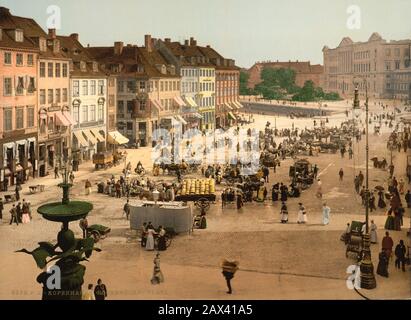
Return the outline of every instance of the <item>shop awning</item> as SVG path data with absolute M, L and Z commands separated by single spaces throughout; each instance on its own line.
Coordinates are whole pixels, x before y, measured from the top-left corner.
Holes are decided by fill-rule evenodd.
M 178 115 L 174 118 L 178 119 L 176 120 L 182 123 L 182 124 L 187 125 L 187 122 L 179 115 Z
M 174 101 L 181 107 L 185 106 L 186 104 L 179 96 L 175 96 L 177 97 L 174 97 Z
M 90 143 L 95 145 L 97 144 L 97 140 L 94 136 L 90 131 L 91 130 L 83 130 L 83 132 L 87 138 Z
M 239 109 L 239 106 L 233 101 L 232 103 L 231 101 L 231 107 L 232 105 L 233 110 L 235 110 Z
M 68 127 L 70 126 L 70 122 L 67 119 L 62 113 L 61 111 L 58 111 L 53 114 L 55 114 L 56 122 L 57 125 Z
M 230 110 L 233 110 L 233 106 L 232 108 L 229 103 L 224 103 L 224 104 L 226 107 L 227 108 Z
M 154 106 L 158 111 L 159 112 L 160 112 L 164 110 L 164 109 L 159 101 L 155 99 L 150 99 L 150 101 L 153 107 Z
M 70 124 L 71 125 L 75 125 L 76 123 L 72 116 L 71 115 L 68 111 L 63 111 L 65 112 L 62 112 L 64 117 L 65 117 Z
M 88 147 L 89 145 L 89 144 L 85 139 L 81 131 L 77 131 L 73 132 L 73 133 L 77 140 L 79 145 L 83 147 Z
M 232 112 L 228 112 L 228 115 L 232 120 L 236 120 L 236 118 Z
M 125 144 L 129 142 L 129 139 L 123 136 L 120 132 L 116 131 L 112 131 L 108 133 L 107 137 L 107 141 L 112 144 Z
M 235 103 L 239 108 L 243 108 L 244 107 L 239 101 L 235 101 Z
M 198 107 L 196 103 L 193 98 L 189 97 L 188 97 L 183 98 L 186 100 L 188 105 L 192 107 L 196 108 Z
M 98 131 L 100 130 L 95 129 L 91 129 L 92 134 L 93 134 L 98 141 L 99 142 L 104 142 L 105 140 L 104 136 Z

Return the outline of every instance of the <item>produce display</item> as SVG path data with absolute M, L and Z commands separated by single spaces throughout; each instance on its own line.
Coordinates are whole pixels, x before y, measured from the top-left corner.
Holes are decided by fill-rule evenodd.
M 183 181 L 181 190 L 180 194 L 183 195 L 203 195 L 214 194 L 215 192 L 215 180 L 213 179 L 188 179 Z

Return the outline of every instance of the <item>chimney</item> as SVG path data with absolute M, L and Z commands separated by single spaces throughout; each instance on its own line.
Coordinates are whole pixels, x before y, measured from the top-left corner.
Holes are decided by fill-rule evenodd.
M 56 29 L 52 28 L 54 29 L 48 29 L 48 34 L 49 38 L 54 39 L 56 38 Z
M 11 16 L 10 11 L 8 8 L 4 7 L 0 7 L 0 16 Z
M 185 40 L 184 43 L 185 46 L 188 46 L 189 44 L 189 40 Z
M 71 35 L 70 33 L 70 38 L 71 38 L 77 41 L 79 40 L 79 36 L 78 33 L 72 33 Z
M 124 45 L 123 42 L 114 42 L 114 54 L 117 55 L 121 55 L 123 50 Z
M 210 48 L 210 45 L 207 45 L 206 48 Z
M 2 40 L 3 32 L 2 28 L 0 28 L 0 42 Z
M 149 53 L 150 52 L 152 51 L 152 46 L 151 35 L 145 35 L 145 47 Z
M 164 39 L 165 43 L 170 43 L 171 41 L 171 39 L 170 38 L 166 38 Z
M 190 46 L 196 46 L 197 45 L 197 41 L 192 37 L 190 37 Z

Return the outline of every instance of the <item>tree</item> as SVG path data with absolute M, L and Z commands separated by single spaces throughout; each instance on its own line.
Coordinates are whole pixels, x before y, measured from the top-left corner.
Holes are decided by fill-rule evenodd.
M 240 80 L 239 78 L 240 86 L 240 95 L 250 95 L 254 94 L 252 89 L 248 88 L 247 86 L 248 84 L 249 74 L 245 72 L 241 71 L 240 72 Z

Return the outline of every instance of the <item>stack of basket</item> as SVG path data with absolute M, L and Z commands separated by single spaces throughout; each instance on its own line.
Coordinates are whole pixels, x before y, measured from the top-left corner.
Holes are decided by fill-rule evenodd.
M 213 179 L 188 179 L 183 181 L 181 191 L 181 195 L 193 194 L 197 195 L 214 194 L 215 192 L 215 180 Z

